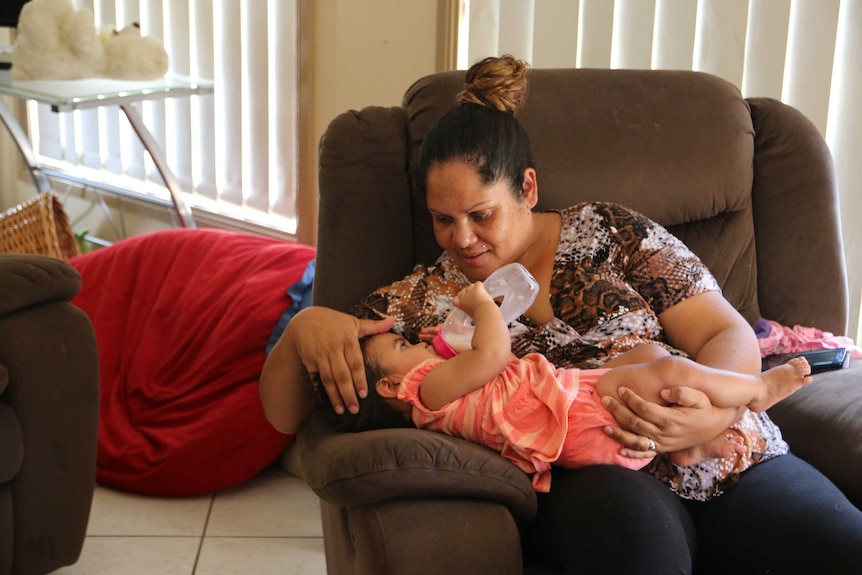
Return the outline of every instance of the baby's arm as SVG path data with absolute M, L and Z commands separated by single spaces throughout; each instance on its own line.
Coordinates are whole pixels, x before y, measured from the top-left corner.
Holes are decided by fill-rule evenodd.
M 470 316 L 476 325 L 472 340 L 472 348 L 444 362 L 430 371 L 423 380 L 419 390 L 420 399 L 427 408 L 434 410 L 439 409 L 452 401 L 481 387 L 503 371 L 511 355 L 511 341 L 507 326 L 500 309 L 485 289 L 481 282 L 476 282 L 460 292 L 452 302 Z

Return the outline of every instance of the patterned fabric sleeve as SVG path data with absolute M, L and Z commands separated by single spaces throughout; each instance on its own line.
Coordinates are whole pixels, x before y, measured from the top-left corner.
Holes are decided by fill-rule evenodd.
M 626 277 L 631 285 L 646 301 L 653 312 L 657 315 L 689 297 L 707 291 L 721 291 L 718 283 L 703 263 L 684 243 L 665 228 L 639 213 L 611 204 L 597 204 L 599 210 L 604 211 L 612 228 L 617 231 L 616 237 L 628 254 L 625 270 Z
M 513 337 L 513 350 L 519 357 L 531 352 L 543 353 L 558 367 L 594 368 L 642 343 L 666 344 L 657 315 L 691 296 L 719 288 L 711 273 L 682 242 L 661 226 L 640 214 L 615 204 L 596 202 L 576 205 L 561 212 L 562 226 L 550 288 L 550 300 L 556 317 L 549 323 Z
M 427 267 L 417 266 L 412 273 L 403 279 L 375 290 L 350 312 L 361 319 L 380 319 L 391 316 L 395 318 L 394 330 L 413 342 L 417 341 L 419 332 L 424 328 L 438 325 L 452 308 L 451 300 L 469 281 L 455 266 L 451 259 L 443 258 L 437 265 Z

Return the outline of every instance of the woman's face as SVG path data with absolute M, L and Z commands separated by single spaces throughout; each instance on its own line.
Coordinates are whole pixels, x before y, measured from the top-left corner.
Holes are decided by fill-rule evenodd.
M 455 261 L 471 281 L 483 280 L 502 265 L 518 261 L 532 241 L 531 211 L 537 200 L 535 171 L 529 167 L 525 172 L 523 197 L 517 199 L 512 192 L 509 181 L 504 179 L 490 184 L 484 184 L 473 166 L 464 160 L 453 160 L 431 167 L 427 175 L 427 205 L 432 217 L 434 231 L 437 242 Z

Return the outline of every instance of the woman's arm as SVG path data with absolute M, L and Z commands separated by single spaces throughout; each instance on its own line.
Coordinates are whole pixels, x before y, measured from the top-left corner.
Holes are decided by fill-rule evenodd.
M 693 296 L 670 308 L 658 317 L 670 345 L 685 352 L 698 363 L 722 369 L 752 374 L 760 372 L 761 366 L 759 347 L 755 333 L 746 321 L 719 292 L 712 291 Z
M 315 399 L 309 377 L 318 379 L 337 412 L 347 409 L 354 413 L 358 410 L 357 394 L 364 397 L 367 392 L 363 359 L 359 346 L 359 339 L 368 335 L 385 332 L 392 328 L 393 320 L 389 318 L 380 321 L 360 320 L 348 314 L 325 308 L 312 306 L 301 311 L 294 316 L 267 358 L 260 377 L 259 392 L 267 420 L 281 433 L 295 433 L 313 408 Z
M 627 389 L 621 391 L 619 400 L 611 398 L 608 407 L 622 428 L 609 430 L 609 434 L 631 450 L 646 452 L 651 437 L 663 452 L 681 450 L 701 444 L 718 435 L 740 416 L 744 408 L 718 408 L 711 406 L 705 395 L 693 389 L 681 387 L 663 391 L 663 398 L 675 406 L 667 407 L 647 402 Z M 714 367 L 745 373 L 760 372 L 759 348 L 753 330 L 719 292 L 711 291 L 692 296 L 663 312 L 659 318 L 669 344 L 687 353 L 697 362 Z

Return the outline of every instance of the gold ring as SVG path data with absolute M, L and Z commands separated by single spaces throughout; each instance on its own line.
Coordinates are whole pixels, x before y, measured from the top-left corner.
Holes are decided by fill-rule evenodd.
M 656 443 L 652 438 L 648 438 L 649 442 L 648 449 L 648 451 L 655 451 L 657 447 Z

